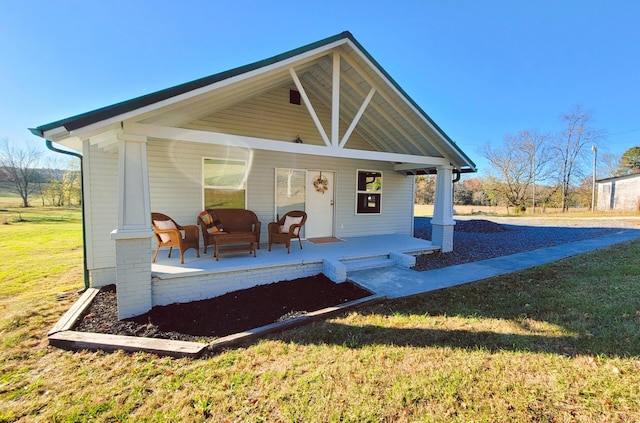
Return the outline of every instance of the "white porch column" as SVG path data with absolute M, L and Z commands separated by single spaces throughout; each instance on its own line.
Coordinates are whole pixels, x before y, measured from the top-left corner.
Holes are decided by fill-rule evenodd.
M 118 318 L 122 319 L 142 314 L 150 310 L 152 306 L 151 275 L 151 239 L 153 235 L 150 213 L 150 201 L 146 147 L 147 137 L 127 134 L 119 134 L 119 181 L 118 228 L 111 233 L 111 237 L 116 243 L 116 273 Z
M 437 167 L 437 175 L 433 217 L 431 221 L 432 227 L 432 244 L 440 246 L 442 252 L 448 252 L 453 251 L 453 234 L 455 222 L 453 218 L 453 186 L 452 173 L 453 167 L 449 165 Z

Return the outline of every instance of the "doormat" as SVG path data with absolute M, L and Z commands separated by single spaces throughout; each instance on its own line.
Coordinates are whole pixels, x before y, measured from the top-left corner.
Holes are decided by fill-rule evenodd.
M 330 243 L 337 242 L 342 242 L 342 240 L 338 238 L 332 237 L 321 237 L 319 238 L 310 238 L 306 240 L 310 242 L 316 244 Z

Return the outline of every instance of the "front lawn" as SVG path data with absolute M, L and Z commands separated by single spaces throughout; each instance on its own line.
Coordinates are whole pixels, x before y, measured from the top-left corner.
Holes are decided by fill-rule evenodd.
M 0 422 L 17 421 L 69 422 L 90 421 L 128 422 L 151 421 L 519 421 L 640 421 L 640 241 L 627 243 L 530 270 L 468 285 L 374 305 L 338 318 L 315 323 L 198 360 L 164 358 L 142 353 L 69 352 L 47 346 L 46 333 L 78 296 L 77 291 L 83 287 L 80 215 L 78 210 L 52 209 L 39 214 L 36 208 L 23 215 L 24 221 L 1 225 L 3 262 L 0 289 L 0 328 L 2 347 L 0 351 Z

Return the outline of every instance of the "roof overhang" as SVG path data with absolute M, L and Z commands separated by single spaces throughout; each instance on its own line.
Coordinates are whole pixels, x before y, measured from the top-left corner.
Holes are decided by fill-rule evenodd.
M 396 163 L 396 170 L 409 174 L 431 173 L 439 165 L 452 165 L 462 172 L 473 172 L 477 168 L 469 158 L 401 88 L 353 37 L 349 32 L 343 33 L 271 58 L 99 109 L 30 129 L 36 135 L 80 151 L 83 139 L 101 139 L 105 143 L 112 138 L 103 135 L 120 130 L 145 136 L 197 142 L 222 143 L 306 154 L 317 154 L 343 157 L 390 161 Z M 325 129 L 316 116 L 316 123 L 325 145 L 294 144 L 261 138 L 189 129 L 190 122 L 231 104 L 282 84 L 294 85 L 304 96 L 308 93 L 333 113 L 331 130 Z M 353 130 L 372 144 L 372 152 L 348 148 L 348 138 Z M 336 122 L 350 124 L 344 135 L 332 128 L 339 127 Z M 309 99 L 304 98 L 312 117 L 315 111 Z

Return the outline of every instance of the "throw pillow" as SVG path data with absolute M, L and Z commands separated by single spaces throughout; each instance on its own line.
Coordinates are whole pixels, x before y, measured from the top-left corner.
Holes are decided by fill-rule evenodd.
M 288 215 L 286 215 L 284 223 L 282 227 L 281 226 L 281 231 L 284 233 L 288 233 L 292 225 L 296 225 L 301 223 L 303 218 L 302 216 L 298 217 L 292 217 Z M 300 227 L 296 227 L 298 228 L 295 228 L 293 234 L 297 236 L 299 232 Z
M 154 220 L 154 224 L 158 229 L 163 230 L 173 229 L 177 229 L 173 221 L 169 220 L 162 221 L 156 220 Z M 170 241 L 171 238 L 169 234 L 164 233 L 160 233 L 159 235 L 161 239 L 162 242 L 166 242 Z
M 199 216 L 203 223 L 208 227 L 213 223 L 213 219 L 208 211 L 204 211 L 200 213 Z
M 211 226 L 217 228 L 218 232 L 223 232 L 224 230 L 221 222 L 217 216 L 213 211 L 208 212 L 210 213 L 212 221 Z
M 220 220 L 216 219 L 214 219 L 212 228 L 216 228 L 218 232 L 224 232 L 224 230 Z

